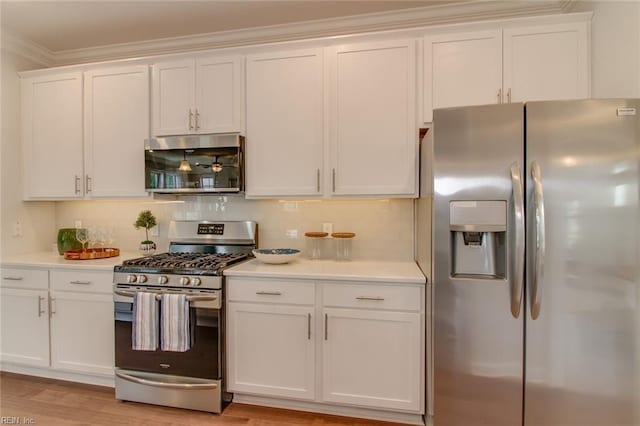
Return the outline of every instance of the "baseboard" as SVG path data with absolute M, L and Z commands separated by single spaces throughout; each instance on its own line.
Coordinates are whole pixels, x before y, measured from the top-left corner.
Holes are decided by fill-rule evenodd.
M 114 376 L 106 376 L 72 372 L 50 369 L 52 368 L 35 367 L 13 364 L 4 362 L 0 364 L 0 371 L 54 379 L 74 382 L 102 386 L 114 388 Z
M 234 393 L 233 402 L 287 409 L 345 416 L 369 419 L 402 423 L 423 426 L 425 423 L 422 415 L 369 409 L 334 405 L 321 403 L 281 399 Z

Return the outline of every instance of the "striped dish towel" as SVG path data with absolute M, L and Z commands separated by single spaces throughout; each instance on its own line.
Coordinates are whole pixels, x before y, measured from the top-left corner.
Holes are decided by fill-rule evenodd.
M 155 351 L 158 346 L 159 335 L 158 328 L 158 304 L 155 297 L 156 293 L 144 292 L 135 292 L 133 300 L 132 344 L 132 350 L 151 351 Z
M 190 327 L 189 302 L 185 294 L 163 294 L 161 301 L 161 350 L 165 351 L 184 352 L 190 349 Z

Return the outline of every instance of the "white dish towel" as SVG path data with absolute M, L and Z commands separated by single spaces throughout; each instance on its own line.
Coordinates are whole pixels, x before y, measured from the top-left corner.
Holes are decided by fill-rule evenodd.
M 190 349 L 190 331 L 189 302 L 186 294 L 163 294 L 161 300 L 161 351 L 185 352 Z
M 155 351 L 158 346 L 159 335 L 158 326 L 158 305 L 155 293 L 145 292 L 135 292 L 133 299 L 132 339 L 132 350 Z

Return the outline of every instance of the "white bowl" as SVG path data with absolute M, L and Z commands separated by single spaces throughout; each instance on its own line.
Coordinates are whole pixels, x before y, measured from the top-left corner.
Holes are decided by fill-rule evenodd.
M 278 248 L 276 249 L 258 249 L 252 250 L 255 257 L 259 260 L 264 263 L 273 264 L 282 264 L 290 262 L 299 256 L 301 252 L 300 250 L 288 248 Z

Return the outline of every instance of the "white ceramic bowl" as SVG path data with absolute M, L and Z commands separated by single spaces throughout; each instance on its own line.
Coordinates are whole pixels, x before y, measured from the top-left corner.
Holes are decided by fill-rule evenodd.
M 282 264 L 290 262 L 299 256 L 301 252 L 300 250 L 288 248 L 279 248 L 275 249 L 256 249 L 252 251 L 256 258 L 262 262 L 270 264 Z

